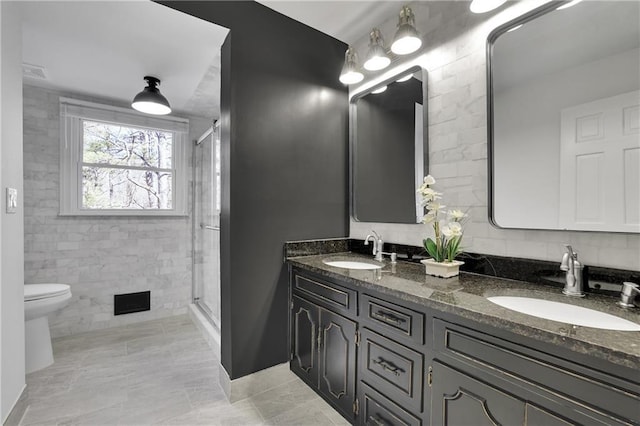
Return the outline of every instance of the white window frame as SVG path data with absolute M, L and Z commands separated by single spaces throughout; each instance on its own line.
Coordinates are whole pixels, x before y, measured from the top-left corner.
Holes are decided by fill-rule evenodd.
M 187 145 L 189 126 L 189 120 L 180 118 L 149 116 L 128 109 L 68 98 L 60 97 L 60 216 L 187 216 L 188 187 L 187 176 Z M 173 133 L 172 146 L 172 209 L 91 209 L 82 207 L 83 127 L 83 120 L 167 131 Z M 115 168 L 129 168 L 125 166 Z

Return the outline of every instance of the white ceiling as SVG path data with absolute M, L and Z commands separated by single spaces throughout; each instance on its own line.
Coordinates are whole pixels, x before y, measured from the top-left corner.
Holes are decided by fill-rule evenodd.
M 220 47 L 229 30 L 149 1 L 26 1 L 21 3 L 23 18 L 23 63 L 44 66 L 47 80 L 42 81 L 25 77 L 25 83 L 115 100 L 127 104 L 146 85 L 142 78 L 148 74 L 161 79 L 160 91 L 167 97 L 175 111 L 208 118 L 219 117 L 219 77 Z
M 368 0 L 326 0 L 322 1 L 314 0 L 256 0 L 260 3 L 268 7 L 346 43 L 351 45 L 363 37 L 368 35 L 372 27 L 394 16 L 398 16 L 400 9 L 407 1 L 401 0 L 372 1 Z
M 56 1 L 22 1 L 23 23 L 23 63 L 44 67 L 47 80 L 41 80 L 25 77 L 25 83 L 102 98 L 107 98 L 126 105 L 146 85 L 142 78 L 148 74 L 161 79 L 160 91 L 166 96 L 175 112 L 216 119 L 219 115 L 220 47 L 228 31 L 221 27 L 147 0 L 121 1 Z M 264 5 L 347 43 L 366 37 L 372 26 L 397 14 L 402 4 L 401 0 L 373 1 L 261 0 Z

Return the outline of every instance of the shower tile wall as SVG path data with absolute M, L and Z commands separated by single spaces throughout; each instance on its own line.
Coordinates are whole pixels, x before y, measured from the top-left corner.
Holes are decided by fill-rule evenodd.
M 468 2 L 435 1 L 410 3 L 416 15 L 416 25 L 423 35 L 424 44 L 421 52 L 425 57 L 424 63 L 428 73 L 428 103 L 430 172 L 438 181 L 438 190 L 444 193 L 446 205 L 469 211 L 471 217 L 465 228 L 464 249 L 469 252 L 557 261 L 561 260 L 565 243 L 571 243 L 586 264 L 625 269 L 640 270 L 640 238 L 636 235 L 604 233 L 496 229 L 488 222 L 487 159 L 486 39 L 491 30 L 545 3 L 545 0 L 521 0 L 492 13 L 477 15 L 469 11 Z M 430 231 L 425 225 L 412 225 L 357 222 L 350 220 L 350 237 L 362 239 L 373 229 L 382 234 L 386 241 L 419 246 Z M 397 18 L 393 17 L 379 25 L 384 34 L 394 34 Z M 360 52 L 365 52 L 368 40 L 366 35 L 353 45 Z
M 26 85 L 23 89 L 24 105 L 24 196 L 25 222 L 25 283 L 59 282 L 71 285 L 73 296 L 71 303 L 59 314 L 50 319 L 52 336 L 60 336 L 185 313 L 191 298 L 191 221 L 189 217 L 144 218 L 140 217 L 59 217 L 59 95 L 103 103 L 108 103 L 103 100 L 52 91 Z M 113 317 L 113 294 L 151 290 L 151 311 Z M 191 118 L 189 141 L 198 136 L 208 125 L 208 119 Z M 191 159 L 190 148 L 187 158 Z

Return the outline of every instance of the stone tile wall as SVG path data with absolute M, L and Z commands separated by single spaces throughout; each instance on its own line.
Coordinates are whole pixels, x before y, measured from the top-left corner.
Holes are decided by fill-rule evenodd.
M 61 93 L 26 85 L 23 90 L 24 104 L 24 182 L 25 234 L 25 283 L 42 283 L 53 282 L 70 284 L 73 295 L 72 301 L 63 311 L 50 319 L 51 331 L 54 337 L 185 313 L 191 300 L 191 217 L 59 217 L 59 97 L 63 96 L 104 103 L 110 102 L 67 93 Z M 147 312 L 113 316 L 113 294 L 151 290 L 151 310 Z M 189 142 L 200 135 L 210 124 L 208 120 L 191 117 Z M 191 160 L 191 143 L 186 157 Z M 186 176 L 191 180 L 190 168 Z
M 561 261 L 565 243 L 572 244 L 584 264 L 640 271 L 640 236 L 627 234 L 499 229 L 491 225 L 488 219 L 486 71 L 486 42 L 488 34 L 499 26 L 545 3 L 543 0 L 510 1 L 497 11 L 477 16 L 468 10 L 469 2 L 443 1 L 416 2 L 410 3 L 416 15 L 416 25 L 424 37 L 421 51 L 391 65 L 400 66 L 405 61 L 419 61 L 428 71 L 429 149 L 431 172 L 438 180 L 438 190 L 445 193 L 445 205 L 468 210 L 471 217 L 465 228 L 464 248 L 471 252 L 554 261 Z M 349 237 L 362 239 L 373 229 L 382 234 L 384 241 L 421 246 L 423 239 L 433 231 L 425 225 L 411 225 L 380 223 L 362 223 L 351 220 Z M 393 17 L 378 25 L 389 42 L 393 38 L 398 18 Z M 362 57 L 366 54 L 367 34 L 354 45 Z M 360 87 L 370 84 L 379 74 L 370 76 Z

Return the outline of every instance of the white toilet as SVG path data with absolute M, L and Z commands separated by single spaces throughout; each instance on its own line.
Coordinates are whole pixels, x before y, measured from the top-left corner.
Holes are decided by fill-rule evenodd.
M 65 307 L 69 302 L 72 296 L 69 285 L 63 284 L 24 284 L 26 360 L 26 373 L 34 372 L 54 363 L 51 341 L 48 319 L 48 315 Z

